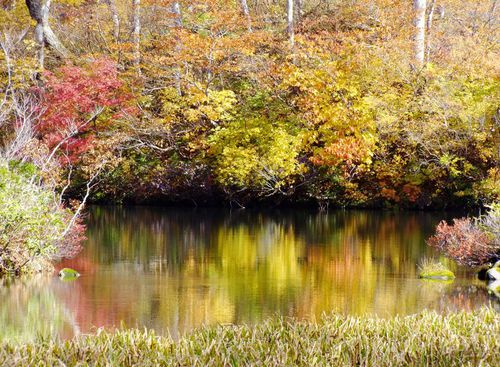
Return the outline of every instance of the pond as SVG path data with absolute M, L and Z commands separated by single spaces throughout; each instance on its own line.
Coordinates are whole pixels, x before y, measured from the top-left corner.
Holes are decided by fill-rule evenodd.
M 359 315 L 371 314 L 385 317 L 415 313 L 426 308 L 444 312 L 448 310 L 471 310 L 486 304 L 498 307 L 498 300 L 488 295 L 485 284 L 463 270 L 448 263 L 459 276 L 452 282 L 423 281 L 417 278 L 417 264 L 425 258 L 440 256 L 424 243 L 440 220 L 453 218 L 453 213 L 435 212 L 331 211 L 325 214 L 314 210 L 270 210 L 266 211 L 140 207 L 111 207 L 97 206 L 91 208 L 87 218 L 88 228 L 84 250 L 76 258 L 57 264 L 57 268 L 72 267 L 81 272 L 81 277 L 72 282 L 63 282 L 55 274 L 30 279 L 0 280 L 0 337 L 28 341 L 40 335 L 67 338 L 79 333 L 94 332 L 96 327 L 113 328 L 123 326 L 155 329 L 159 333 L 169 333 L 175 338 L 192 329 L 204 324 L 247 323 L 252 324 L 275 315 L 312 319 L 331 312 Z

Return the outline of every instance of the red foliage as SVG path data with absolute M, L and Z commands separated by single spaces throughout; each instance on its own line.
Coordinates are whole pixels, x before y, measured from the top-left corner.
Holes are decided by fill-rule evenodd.
M 97 134 L 102 125 L 101 121 L 97 125 L 97 119 L 91 119 L 100 108 L 104 108 L 107 119 L 117 118 L 117 111 L 132 97 L 123 91 L 123 83 L 119 78 L 115 62 L 109 59 L 103 58 L 94 61 L 83 67 L 68 65 L 61 67 L 54 72 L 45 72 L 46 87 L 42 92 L 42 120 L 38 128 L 43 140 L 51 148 L 55 148 L 62 140 L 67 139 L 61 147 L 68 155 L 71 160 L 75 158 L 92 144 L 94 137 L 90 132 Z M 67 138 L 71 131 L 73 136 Z
M 347 176 L 348 171 L 351 171 L 356 166 L 362 163 L 368 154 L 368 148 L 357 138 L 348 136 L 340 139 L 336 142 L 330 144 L 323 149 L 316 155 L 311 158 L 311 162 L 316 165 L 337 166 L 341 166 Z
M 454 219 L 453 225 L 448 225 L 444 220 L 436 227 L 436 234 L 427 241 L 429 245 L 438 249 L 443 252 L 446 256 L 454 260 L 461 265 L 472 267 L 484 265 L 497 256 L 496 249 L 491 242 L 489 237 L 473 223 L 472 219 L 466 218 Z

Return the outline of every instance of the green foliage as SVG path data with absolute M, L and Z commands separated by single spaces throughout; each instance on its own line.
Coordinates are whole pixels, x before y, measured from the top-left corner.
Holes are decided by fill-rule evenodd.
M 22 165 L 17 169 L 10 168 L 5 164 L 0 164 L 0 273 L 9 273 L 18 274 L 24 272 L 41 271 L 51 267 L 49 261 L 58 252 L 58 247 L 63 240 L 62 236 L 71 217 L 71 213 L 56 203 L 53 192 L 32 182 L 38 178 L 32 175 L 33 169 L 32 165 Z

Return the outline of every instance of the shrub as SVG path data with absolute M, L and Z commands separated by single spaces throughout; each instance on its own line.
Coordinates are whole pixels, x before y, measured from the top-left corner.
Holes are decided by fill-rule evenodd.
M 438 249 L 443 252 L 446 256 L 454 260 L 461 265 L 472 267 L 481 266 L 494 261 L 500 257 L 500 210 L 496 205 L 485 215 L 476 220 L 468 218 L 454 219 L 453 225 L 448 225 L 444 220 L 436 227 L 436 234 L 427 241 L 429 245 Z
M 68 231 L 66 230 L 73 215 L 70 209 L 65 209 L 54 196 L 54 192 L 32 181 L 26 173 L 11 169 L 4 163 L 0 168 L 0 274 L 15 274 L 44 271 L 52 268 L 49 261 L 57 257 L 64 257 L 76 254 L 79 249 L 79 243 L 82 238 L 82 224 L 78 223 Z
M 496 254 L 500 254 L 500 203 L 497 203 L 490 206 L 490 209 L 487 214 L 481 217 L 479 221 L 479 227 L 489 235 L 494 245 L 497 249 L 498 253 Z

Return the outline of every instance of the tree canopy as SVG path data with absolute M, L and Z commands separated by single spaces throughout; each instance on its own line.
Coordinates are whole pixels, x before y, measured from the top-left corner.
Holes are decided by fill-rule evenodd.
M 0 141 L 4 146 L 15 137 L 21 114 L 12 95 L 31 95 L 34 136 L 38 149 L 24 149 L 22 160 L 35 161 L 39 149 L 53 151 L 59 163 L 56 180 L 71 196 L 85 189 L 87 181 L 100 173 L 91 196 L 97 200 L 212 200 L 223 197 L 244 204 L 252 200 L 311 201 L 346 206 L 394 205 L 417 207 L 482 204 L 500 197 L 500 139 L 498 69 L 498 1 L 453 0 L 409 1 L 375 0 L 182 1 L 160 0 L 39 0 L 35 1 L 5 0 L 0 2 L 0 102 Z

